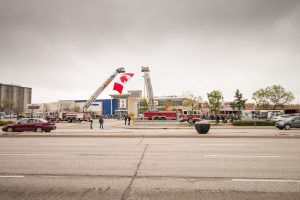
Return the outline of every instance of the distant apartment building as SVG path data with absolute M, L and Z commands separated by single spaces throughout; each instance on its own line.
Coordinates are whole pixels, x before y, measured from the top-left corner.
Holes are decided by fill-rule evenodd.
M 13 85 L 5 84 L 0 83 L 0 106 L 1 110 L 7 114 L 12 114 L 12 113 L 16 114 L 25 112 L 27 109 L 27 105 L 31 103 L 32 93 L 32 89 L 27 87 L 22 87 L 17 85 Z

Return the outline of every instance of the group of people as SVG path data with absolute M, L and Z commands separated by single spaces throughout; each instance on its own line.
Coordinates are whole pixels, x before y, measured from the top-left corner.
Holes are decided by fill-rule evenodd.
M 125 121 L 125 125 L 130 125 L 131 120 L 131 116 L 129 115 L 125 115 L 124 118 Z M 98 119 L 99 120 L 100 128 L 101 129 L 105 128 L 103 127 L 104 123 L 104 119 L 103 116 L 100 115 Z M 90 129 L 93 129 L 93 118 L 91 118 L 90 121 Z
M 216 123 L 219 123 L 221 121 L 224 123 L 226 123 L 230 121 L 231 123 L 235 120 L 240 120 L 241 118 L 241 117 L 238 113 L 236 114 L 230 113 L 232 114 L 222 114 L 216 115 L 208 113 L 209 114 L 203 115 L 202 114 L 201 119 L 210 120 L 216 120 Z
M 104 118 L 101 116 L 99 116 L 99 117 L 98 121 L 99 119 L 100 129 L 101 129 L 105 128 L 103 126 L 104 122 Z M 90 121 L 90 129 L 93 129 L 93 118 L 91 118 Z
M 128 121 L 128 125 L 130 125 L 131 117 L 130 115 L 126 115 L 124 116 L 125 124 L 126 125 L 127 125 L 127 121 Z

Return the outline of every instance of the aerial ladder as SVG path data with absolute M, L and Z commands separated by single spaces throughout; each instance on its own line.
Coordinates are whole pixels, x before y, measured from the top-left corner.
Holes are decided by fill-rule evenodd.
M 148 104 L 148 111 L 157 111 L 157 106 L 156 108 L 153 92 L 153 90 L 150 77 L 150 71 L 149 67 L 142 67 L 141 72 L 144 72 L 144 80 L 147 92 L 147 96 L 149 101 Z
M 87 112 L 87 111 L 89 107 L 98 97 L 111 82 L 118 74 L 126 72 L 124 71 L 126 70 L 122 67 L 120 68 L 119 68 L 104 82 L 94 93 L 84 105 L 83 108 L 83 112 Z

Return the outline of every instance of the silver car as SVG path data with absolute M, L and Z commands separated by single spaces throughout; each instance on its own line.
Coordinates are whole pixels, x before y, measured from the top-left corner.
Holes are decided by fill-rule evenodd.
M 281 121 L 277 122 L 275 126 L 279 129 L 281 130 L 283 129 L 288 130 L 292 128 L 300 128 L 300 116 L 293 116 L 295 117 L 291 117 Z

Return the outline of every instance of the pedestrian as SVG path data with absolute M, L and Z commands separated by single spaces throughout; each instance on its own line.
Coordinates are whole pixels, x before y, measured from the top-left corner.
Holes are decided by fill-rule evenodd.
M 131 118 L 130 114 L 128 117 L 128 125 L 130 125 Z
M 124 115 L 125 125 L 127 125 L 127 121 L 128 117 L 127 115 Z
M 100 114 L 99 119 L 100 129 L 103 129 L 104 120 L 102 116 Z
M 217 115 L 216 118 L 216 123 L 218 124 L 220 119 L 219 115 Z
M 90 129 L 93 129 L 93 118 L 91 118 L 90 121 Z

